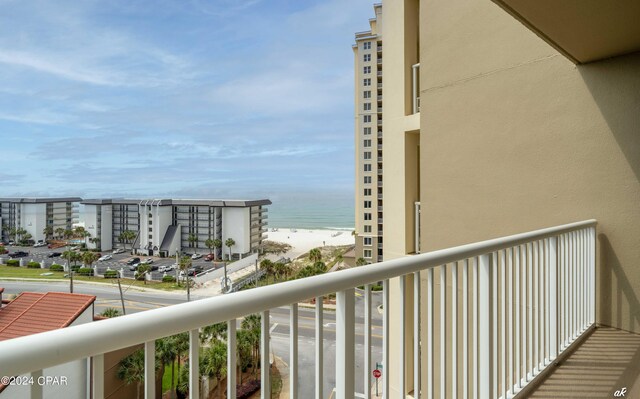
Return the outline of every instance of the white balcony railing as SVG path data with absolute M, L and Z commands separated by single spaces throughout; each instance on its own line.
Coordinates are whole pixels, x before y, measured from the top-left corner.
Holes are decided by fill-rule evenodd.
M 145 397 L 155 398 L 155 339 L 187 331 L 190 337 L 189 396 L 199 398 L 199 327 L 227 321 L 229 327 L 228 354 L 236 354 L 234 334 L 237 319 L 261 311 L 261 398 L 270 398 L 269 349 L 269 309 L 290 306 L 290 394 L 296 398 L 298 378 L 296 355 L 298 351 L 298 303 L 316 297 L 315 398 L 325 398 L 328 393 L 323 391 L 323 318 L 322 297 L 333 293 L 337 296 L 335 373 L 337 398 L 353 398 L 355 378 L 363 378 L 365 387 L 371 387 L 372 308 L 370 284 L 382 281 L 383 325 L 382 355 L 383 359 L 382 397 L 389 398 L 390 373 L 399 384 L 398 391 L 413 392 L 413 397 L 506 398 L 516 394 L 594 323 L 595 307 L 595 219 L 581 222 L 480 242 L 230 294 L 0 342 L 0 375 L 42 375 L 43 369 L 78 359 L 91 358 L 93 399 L 104 397 L 104 353 L 144 342 L 146 375 Z M 364 284 L 364 365 L 362 374 L 355 376 L 355 288 Z M 399 278 L 397 298 L 407 298 L 408 290 L 413 289 L 413 301 L 399 301 L 396 309 L 389 308 L 389 279 Z M 236 356 L 228 356 L 227 398 L 235 398 Z M 393 341 L 389 339 L 389 317 L 391 311 L 398 312 L 399 330 Z M 405 386 L 407 366 L 413 362 L 414 387 Z M 413 313 L 411 342 L 406 342 L 407 311 Z M 400 357 L 394 368 L 388 367 L 390 350 Z M 426 359 L 426 380 L 420 380 L 422 356 Z M 365 397 L 370 398 L 370 391 L 365 388 Z
M 419 82 L 419 77 L 420 63 L 412 65 L 412 92 L 413 106 L 412 111 L 413 109 L 413 114 L 420 112 L 420 105 Z

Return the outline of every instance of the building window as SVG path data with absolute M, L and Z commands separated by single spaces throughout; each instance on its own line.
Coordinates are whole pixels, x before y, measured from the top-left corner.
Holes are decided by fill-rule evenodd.
M 371 66 L 364 66 L 363 69 L 363 73 L 366 74 L 370 74 L 371 72 Z
M 363 252 L 364 257 L 367 258 L 371 258 L 372 251 L 369 249 L 365 249 Z
M 364 164 L 364 172 L 371 172 L 372 168 L 371 169 L 371 164 Z
M 372 176 L 365 176 L 364 179 L 364 183 L 366 184 L 370 184 L 372 180 L 371 177 Z
M 369 188 L 365 188 L 364 191 L 364 195 L 366 196 L 370 196 L 372 194 L 372 190 Z
M 363 57 L 363 61 L 366 62 L 370 62 L 371 60 L 371 54 L 364 54 Z
M 152 239 L 152 235 L 149 235 L 148 238 L 151 239 Z
M 371 208 L 372 202 L 370 201 L 364 201 L 364 208 Z
M 370 135 L 371 133 L 371 127 L 365 127 L 364 130 L 364 135 Z
M 366 111 L 370 111 L 371 109 L 371 103 L 364 103 L 363 106 L 363 110 Z
M 371 246 L 372 244 L 372 238 L 370 237 L 364 237 L 364 245 Z
M 363 49 L 367 50 L 371 49 L 371 42 L 369 41 L 363 43 Z
M 364 228 L 364 232 L 366 233 L 370 233 L 372 229 L 371 225 L 365 225 Z
M 367 78 L 363 79 L 363 86 L 371 86 L 371 80 L 370 78 Z
M 363 118 L 363 122 L 366 123 L 370 123 L 371 121 L 371 115 L 364 115 Z
M 152 232 L 152 228 L 150 226 L 148 229 L 149 232 Z
M 363 146 L 367 148 L 372 146 L 371 145 L 372 143 L 370 139 L 365 139 L 363 142 Z
M 363 92 L 363 98 L 367 99 L 370 98 L 371 98 L 371 91 L 368 90 Z
M 372 214 L 370 213 L 364 213 L 364 220 L 370 220 L 368 221 L 372 220 Z
M 371 159 L 371 152 L 367 151 L 362 155 L 364 155 L 364 159 L 367 160 L 367 159 Z

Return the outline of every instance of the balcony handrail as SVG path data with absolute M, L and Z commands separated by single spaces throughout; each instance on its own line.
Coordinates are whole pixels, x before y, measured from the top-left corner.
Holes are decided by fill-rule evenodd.
M 545 239 L 596 225 L 597 221 L 592 219 L 458 246 L 392 260 L 370 265 L 277 284 L 153 310 L 12 339 L 0 342 L 0 375 L 19 375 L 79 359 L 101 354 L 217 323 L 240 318 L 244 316 L 341 291 L 437 267 L 448 263 L 471 258 L 531 242 Z

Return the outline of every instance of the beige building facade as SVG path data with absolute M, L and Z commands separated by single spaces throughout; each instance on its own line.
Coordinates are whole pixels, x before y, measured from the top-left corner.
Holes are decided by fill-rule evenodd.
M 640 25 L 632 21 L 640 12 L 637 3 L 617 6 L 610 2 L 550 2 L 438 0 L 388 0 L 384 2 L 385 75 L 384 164 L 385 233 L 384 248 L 385 260 L 587 219 L 597 219 L 596 323 L 640 334 L 640 117 Z M 400 296 L 397 282 L 391 282 L 391 342 L 399 333 Z M 407 351 L 407 387 L 413 387 L 411 351 Z M 399 381 L 391 379 L 391 397 L 402 397 Z M 398 368 L 399 356 L 392 352 L 389 369 Z M 418 69 L 419 83 L 412 79 Z M 423 347 L 422 364 L 427 360 Z M 413 325 L 405 325 L 408 335 Z M 409 306 L 413 298 L 404 298 Z
M 355 204 L 356 258 L 363 258 L 368 264 L 383 261 L 383 118 L 383 76 L 382 35 L 382 4 L 374 4 L 375 17 L 369 20 L 370 30 L 356 33 L 353 47 L 355 73 L 354 114 L 355 138 Z

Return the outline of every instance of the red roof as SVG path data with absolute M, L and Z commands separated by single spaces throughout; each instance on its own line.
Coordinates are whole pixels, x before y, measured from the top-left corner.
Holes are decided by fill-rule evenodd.
M 0 310 L 0 341 L 57 329 L 68 326 L 95 301 L 95 296 L 79 294 L 62 293 L 58 292 L 38 293 L 24 292 Z

